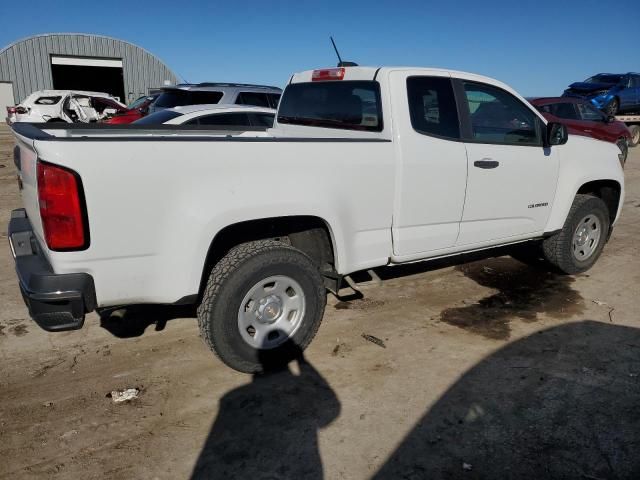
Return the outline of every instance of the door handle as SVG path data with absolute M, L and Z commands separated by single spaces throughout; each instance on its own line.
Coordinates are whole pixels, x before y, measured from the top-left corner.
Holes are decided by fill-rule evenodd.
M 488 158 L 483 158 L 482 160 L 478 160 L 474 162 L 474 166 L 478 168 L 485 169 L 491 169 L 496 168 L 499 166 L 499 162 Z

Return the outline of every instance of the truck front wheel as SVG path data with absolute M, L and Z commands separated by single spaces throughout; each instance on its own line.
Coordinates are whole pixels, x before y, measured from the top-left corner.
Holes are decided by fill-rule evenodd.
M 562 230 L 543 241 L 543 255 L 545 259 L 558 269 L 567 274 L 576 274 L 588 270 L 596 261 L 600 255 L 609 235 L 610 222 L 608 209 L 606 205 L 600 198 L 590 195 L 578 194 L 575 198 Z
M 248 373 L 258 373 L 289 361 L 308 345 L 316 334 L 322 319 L 326 302 L 326 291 L 318 268 L 306 254 L 286 244 L 271 239 L 244 243 L 233 248 L 212 269 L 198 311 L 198 321 L 202 337 L 211 349 L 225 363 L 236 370 Z

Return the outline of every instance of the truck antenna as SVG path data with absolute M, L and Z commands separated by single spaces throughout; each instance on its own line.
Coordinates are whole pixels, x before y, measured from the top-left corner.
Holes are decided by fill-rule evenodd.
M 337 67 L 342 67 L 357 66 L 357 63 L 353 62 L 345 61 L 343 61 L 340 55 L 334 40 L 332 36 L 330 36 L 330 39 L 334 49 L 339 61 Z

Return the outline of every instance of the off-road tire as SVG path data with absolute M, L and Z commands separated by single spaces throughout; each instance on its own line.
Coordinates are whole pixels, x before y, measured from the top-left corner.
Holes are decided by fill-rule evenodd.
M 544 258 L 557 269 L 566 274 L 577 274 L 588 270 L 597 261 L 608 238 L 610 225 L 609 212 L 607 206 L 600 198 L 585 194 L 578 194 L 575 198 L 562 230 L 543 241 L 542 248 Z M 573 237 L 580 221 L 589 214 L 598 215 L 602 228 L 598 244 L 592 255 L 584 261 L 577 260 L 573 253 Z
M 326 290 L 318 268 L 306 254 L 284 243 L 273 240 L 261 240 L 241 244 L 231 249 L 213 268 L 209 276 L 197 313 L 201 335 L 211 350 L 226 364 L 236 370 L 247 373 L 261 373 L 271 369 L 280 367 L 299 355 L 309 344 L 316 334 L 322 319 L 326 303 Z M 275 348 L 266 350 L 254 348 L 243 340 L 238 327 L 238 311 L 245 295 L 252 286 L 264 279 L 274 275 L 286 275 L 296 280 L 301 286 L 305 296 L 306 307 L 302 323 L 286 343 Z

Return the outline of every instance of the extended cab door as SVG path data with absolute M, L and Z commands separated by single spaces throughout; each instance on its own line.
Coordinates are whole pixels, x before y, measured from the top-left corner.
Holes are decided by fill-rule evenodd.
M 396 196 L 392 231 L 394 256 L 404 257 L 454 246 L 459 232 L 459 224 L 463 209 L 467 174 L 467 157 L 464 143 L 460 140 L 460 126 L 451 79 L 447 72 L 426 76 L 405 71 L 391 72 L 390 78 L 394 101 L 393 108 L 394 129 L 399 166 L 396 181 Z
M 542 138 L 544 123 L 530 107 L 509 92 L 496 86 L 474 81 L 455 80 L 456 90 L 463 113 L 463 134 L 466 144 L 468 159 L 468 170 L 467 193 L 457 246 L 464 248 L 475 245 L 486 245 L 524 238 L 543 231 L 548 219 L 555 193 L 559 166 L 555 149 L 544 148 Z

